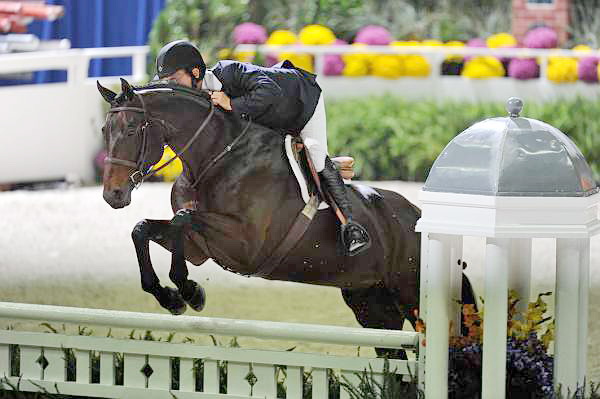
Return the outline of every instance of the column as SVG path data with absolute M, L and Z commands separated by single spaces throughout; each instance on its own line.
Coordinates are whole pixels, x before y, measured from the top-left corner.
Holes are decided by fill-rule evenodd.
M 509 288 L 516 291 L 519 299 L 517 306 L 517 311 L 522 314 L 527 310 L 527 306 L 530 299 L 531 266 L 532 262 L 532 238 L 515 238 L 511 240 L 509 271 Z
M 427 259 L 427 290 L 426 297 L 427 301 L 426 334 L 427 356 L 425 367 L 425 398 L 430 399 L 440 399 L 447 398 L 448 394 L 447 376 L 448 372 L 448 360 L 449 326 L 450 316 L 449 311 L 450 289 L 450 248 L 451 236 L 431 233 L 429 237 L 428 245 L 429 249 Z
M 461 335 L 462 307 L 462 274 L 463 236 L 451 236 L 450 239 L 450 301 L 449 305 L 450 319 L 452 323 L 451 334 L 455 336 Z
M 567 238 L 557 238 L 556 243 L 556 305 L 555 314 L 554 383 L 556 388 L 560 383 L 563 392 L 574 391 L 583 384 L 586 368 L 587 325 L 589 270 L 589 239 Z
M 507 319 L 509 252 L 511 240 L 506 238 L 487 238 L 486 247 L 485 270 L 485 291 L 483 345 L 482 386 L 482 399 L 505 399 L 506 365 Z

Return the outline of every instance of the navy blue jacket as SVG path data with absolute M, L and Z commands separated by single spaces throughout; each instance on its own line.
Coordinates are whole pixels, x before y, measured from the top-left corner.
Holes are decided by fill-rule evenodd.
M 236 61 L 225 60 L 217 63 L 211 70 L 223 85 L 222 89 L 231 99 L 232 111 L 243 118 L 248 118 L 264 126 L 297 134 L 301 131 L 314 113 L 321 91 L 315 79 L 315 75 L 301 69 L 295 68 L 291 62 L 286 61 L 269 68 Z

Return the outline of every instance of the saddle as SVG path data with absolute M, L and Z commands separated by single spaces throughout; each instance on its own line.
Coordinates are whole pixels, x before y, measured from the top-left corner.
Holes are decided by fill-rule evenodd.
M 298 215 L 292 226 L 270 256 L 262 262 L 254 276 L 265 277 L 278 267 L 286 256 L 304 235 L 318 210 L 328 208 L 327 204 L 321 201 L 325 199 L 327 194 L 322 192 L 319 177 L 302 140 L 298 137 L 294 137 L 287 135 L 285 141 L 285 150 L 291 166 L 300 186 L 300 190 L 306 205 Z M 354 158 L 347 156 L 331 158 L 344 180 L 351 180 L 354 176 Z M 346 223 L 346 219 L 339 209 L 334 205 L 334 212 L 342 224 Z M 300 177 L 297 169 L 301 171 Z
M 312 195 L 318 195 L 321 201 L 325 200 L 323 193 L 319 191 L 320 184 L 319 177 L 310 158 L 307 148 L 300 137 L 293 137 L 289 135 L 285 137 L 285 151 L 293 173 L 298 183 L 303 200 L 307 205 Z M 354 158 L 347 156 L 340 156 L 331 158 L 344 180 L 348 182 L 355 176 L 354 167 Z M 318 209 L 326 209 L 330 206 L 325 202 L 320 202 Z

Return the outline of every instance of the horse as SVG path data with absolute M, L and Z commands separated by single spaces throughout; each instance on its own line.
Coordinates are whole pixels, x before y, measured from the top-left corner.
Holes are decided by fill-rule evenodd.
M 187 305 L 199 312 L 205 304 L 205 293 L 201 286 L 188 279 L 187 261 L 198 267 L 211 258 L 225 270 L 248 276 L 259 274 L 262 278 L 338 287 L 346 304 L 351 308 L 361 327 L 384 329 L 402 329 L 405 318 L 415 325 L 419 294 L 420 236 L 415 231 L 415 225 L 420 216 L 420 209 L 396 192 L 354 184 L 347 185 L 355 219 L 368 229 L 372 239 L 372 247 L 360 255 L 350 257 L 344 254 L 338 241 L 339 223 L 331 209 L 318 210 L 305 233 L 279 264 L 260 274 L 260 267 L 270 256 L 292 225 L 305 204 L 299 193 L 298 183 L 284 154 L 284 137 L 280 132 L 239 117 L 214 106 L 206 92 L 164 82 L 152 83 L 142 87 L 132 87 L 126 80 L 121 80 L 122 92 L 118 95 L 98 84 L 98 91 L 111 106 L 102 129 L 107 155 L 103 179 L 103 197 L 112 208 L 122 208 L 130 203 L 132 190 L 161 158 L 164 145 L 170 146 L 182 161 L 183 171 L 173 184 L 171 198 L 174 217 L 170 220 L 142 220 L 133 229 L 132 236 L 139 263 L 142 289 L 155 297 L 163 308 L 176 315 L 184 312 Z M 177 288 L 163 287 L 154 271 L 149 254 L 150 240 L 173 253 L 169 276 Z M 467 279 L 463 274 L 463 301 L 474 304 L 474 296 Z M 406 358 L 401 350 L 398 357 Z

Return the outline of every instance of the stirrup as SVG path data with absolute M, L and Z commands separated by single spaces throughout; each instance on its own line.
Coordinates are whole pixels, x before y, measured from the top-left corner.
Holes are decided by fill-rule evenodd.
M 365 251 L 371 247 L 371 240 L 366 230 L 359 224 L 355 222 L 350 222 L 349 224 L 341 226 L 341 241 L 347 255 L 350 256 L 355 256 Z M 348 242 L 346 239 L 346 235 L 348 232 L 348 227 L 356 228 L 361 237 L 358 239 L 352 239 Z

